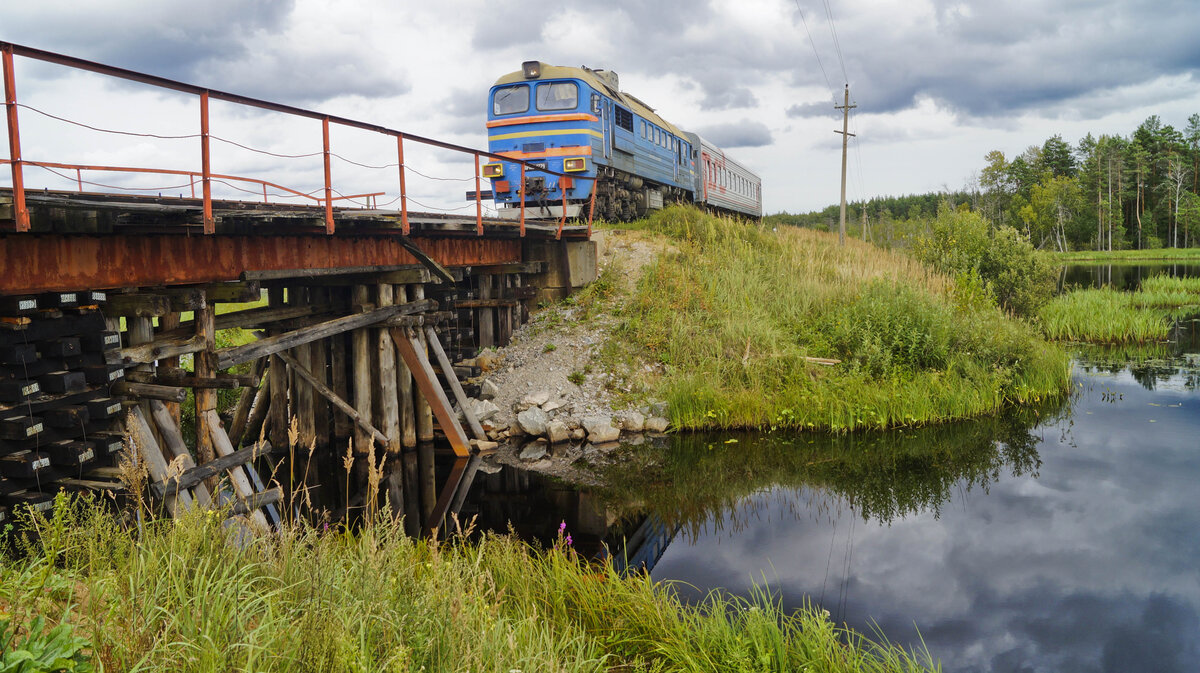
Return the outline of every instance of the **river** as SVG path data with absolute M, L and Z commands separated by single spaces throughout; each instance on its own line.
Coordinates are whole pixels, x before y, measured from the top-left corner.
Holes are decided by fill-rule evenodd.
M 831 437 L 777 433 L 675 436 L 661 448 L 642 448 L 609 472 L 610 488 L 584 491 L 512 471 L 485 477 L 479 490 L 487 492 L 492 527 L 510 524 L 527 537 L 547 539 L 565 518 L 581 552 L 629 554 L 691 603 L 715 589 L 745 596 L 763 586 L 788 610 L 812 602 L 851 627 L 912 648 L 924 647 L 948 671 L 1011 672 L 1200 671 L 1200 330 L 1186 322 L 1175 343 L 1124 351 L 1082 350 L 1076 355 L 1073 394 L 1065 401 L 997 417 L 925 429 Z M 1120 278 L 1145 277 L 1125 269 Z

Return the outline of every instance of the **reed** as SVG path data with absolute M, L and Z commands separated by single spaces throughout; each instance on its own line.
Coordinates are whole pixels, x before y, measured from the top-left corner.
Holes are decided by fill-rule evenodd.
M 1117 291 L 1110 288 L 1077 290 L 1057 297 L 1042 309 L 1039 316 L 1045 333 L 1051 339 L 1100 343 L 1143 343 L 1164 339 L 1170 334 L 1171 324 L 1161 312 L 1141 309 L 1135 299 L 1135 294 Z
M 1028 402 L 1063 393 L 1069 385 L 1069 360 L 1060 349 L 1043 341 L 1030 326 L 1006 316 L 993 305 L 908 256 L 852 240 L 840 248 L 828 233 L 785 227 L 777 231 L 760 225 L 706 215 L 692 208 L 672 207 L 635 226 L 668 237 L 677 251 L 663 255 L 647 269 L 630 299 L 622 306 L 617 334 L 635 350 L 613 358 L 641 357 L 661 363 L 666 373 L 649 384 L 648 394 L 668 400 L 674 425 L 680 428 L 788 427 L 842 431 L 934 423 L 999 411 L 1006 404 Z M 840 359 L 832 368 L 818 364 L 813 358 Z
M 535 549 L 509 536 L 454 537 L 449 541 L 407 539 L 400 524 L 382 518 L 356 532 L 293 527 L 251 544 L 229 544 L 220 514 L 198 512 L 184 518 L 148 524 L 140 536 L 119 528 L 92 499 L 62 498 L 50 518 L 33 518 L 40 537 L 26 544 L 27 556 L 0 560 L 0 590 L 8 616 L 29 625 L 36 615 L 58 615 L 57 622 L 88 644 L 92 665 L 111 671 L 605 671 L 609 670 L 768 671 L 923 671 L 937 668 L 925 651 L 913 652 L 840 628 L 815 608 L 787 614 L 764 592 L 747 601 L 715 594 L 698 606 L 684 606 L 671 589 L 642 575 L 621 576 L 609 566 L 584 563 L 563 539 L 549 549 Z

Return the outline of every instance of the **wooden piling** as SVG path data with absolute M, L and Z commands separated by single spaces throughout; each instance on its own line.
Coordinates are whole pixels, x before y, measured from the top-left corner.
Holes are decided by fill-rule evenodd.
M 402 360 L 397 363 L 397 390 L 401 436 L 401 443 L 404 448 L 415 448 L 417 444 L 416 415 L 412 374 L 406 364 Z M 398 303 L 406 303 L 408 298 L 406 286 L 397 284 L 394 288 L 394 300 Z
M 268 420 L 269 438 L 274 447 L 281 449 L 289 447 L 288 428 L 288 378 L 284 361 L 275 354 L 269 357 L 269 386 L 270 400 Z M 284 292 L 282 287 L 275 286 L 268 289 L 268 302 L 272 308 L 283 308 Z M 279 334 L 279 329 L 268 329 L 268 334 Z
M 370 328 L 358 328 L 351 333 L 352 354 L 350 371 L 352 375 L 353 402 L 356 410 L 362 418 L 372 418 L 371 377 L 370 370 L 372 353 Z M 354 428 L 354 448 L 356 453 L 365 454 L 369 451 L 372 439 L 362 428 Z M 356 307 L 365 306 L 369 301 L 369 291 L 367 285 L 354 285 L 352 291 L 351 303 Z
M 428 399 L 418 390 L 414 390 L 416 414 L 416 431 L 418 443 L 432 442 L 434 438 L 433 414 Z M 424 299 L 424 285 L 415 283 L 412 287 L 412 300 L 415 301 Z M 427 353 L 427 346 L 425 337 L 422 332 L 417 336 L 422 350 Z

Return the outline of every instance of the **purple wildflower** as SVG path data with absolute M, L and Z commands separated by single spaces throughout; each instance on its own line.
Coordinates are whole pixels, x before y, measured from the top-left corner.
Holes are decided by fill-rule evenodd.
M 565 539 L 567 546 L 572 546 L 573 542 L 572 536 L 568 533 Z

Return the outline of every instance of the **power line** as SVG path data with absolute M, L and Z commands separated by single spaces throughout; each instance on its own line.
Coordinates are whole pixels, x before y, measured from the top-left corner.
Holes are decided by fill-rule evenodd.
M 823 0 L 824 5 L 829 23 L 830 30 L 838 58 L 843 74 L 845 83 L 848 84 L 848 75 L 846 70 L 839 39 L 836 32 L 835 25 L 830 6 L 828 0 Z
M 798 11 L 802 20 L 809 42 L 820 69 L 825 80 L 832 99 L 836 102 L 836 94 L 822 62 L 808 26 L 805 15 L 799 3 L 799 0 L 794 0 Z

